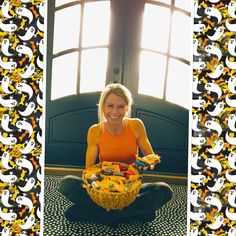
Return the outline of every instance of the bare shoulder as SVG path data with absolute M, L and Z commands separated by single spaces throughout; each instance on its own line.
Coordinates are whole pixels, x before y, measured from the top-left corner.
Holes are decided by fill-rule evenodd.
M 136 137 L 136 138 L 140 138 L 138 137 L 143 136 L 144 131 L 145 133 L 145 128 L 143 123 L 141 119 L 137 118 L 129 118 L 128 120 L 128 124 L 129 124 L 132 130 Z
M 91 126 L 90 127 L 88 130 L 88 136 L 90 136 L 94 138 L 99 137 L 101 129 L 100 124 L 95 124 Z
M 128 123 L 129 123 L 131 127 L 135 128 L 135 129 L 144 127 L 144 125 L 141 119 L 137 118 L 130 118 L 129 120 L 128 118 Z

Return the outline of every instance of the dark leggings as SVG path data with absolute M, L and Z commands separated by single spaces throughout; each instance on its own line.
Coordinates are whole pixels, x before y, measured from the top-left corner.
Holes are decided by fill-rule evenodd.
M 68 199 L 75 204 L 67 211 L 71 211 L 66 214 L 67 218 L 71 218 L 68 215 L 72 215 L 71 219 L 95 221 L 99 222 L 118 221 L 128 221 L 147 217 L 151 215 L 155 215 L 155 211 L 160 208 L 169 201 L 172 197 L 173 192 L 169 185 L 165 183 L 161 182 L 147 183 L 143 183 L 141 187 L 138 195 L 134 202 L 129 205 L 121 210 L 114 210 L 108 211 L 96 205 L 91 199 L 84 188 L 82 186 L 83 180 L 79 177 L 69 175 L 64 177 L 61 181 L 59 185 L 59 191 Z

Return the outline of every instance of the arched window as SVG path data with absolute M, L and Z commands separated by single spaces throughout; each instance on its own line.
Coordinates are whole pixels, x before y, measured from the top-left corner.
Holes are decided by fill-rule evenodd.
M 55 4 L 52 12 L 54 16 L 50 21 L 54 24 L 53 31 L 53 44 L 51 90 L 51 98 L 52 100 L 61 98 L 65 96 L 97 91 L 101 91 L 104 87 L 110 75 L 107 75 L 107 66 L 112 58 L 108 56 L 113 54 L 112 49 L 119 46 L 119 50 L 125 50 L 125 41 L 130 32 L 126 32 L 126 25 L 119 25 L 119 21 L 112 20 L 114 11 L 122 11 L 125 9 L 119 6 L 125 1 L 96 1 L 62 0 L 55 0 Z M 181 84 L 188 89 L 190 72 L 190 42 L 189 38 L 190 32 L 190 1 L 186 0 L 168 0 L 157 1 L 145 1 L 143 12 L 140 46 L 137 50 L 139 50 L 139 68 L 137 68 L 139 76 L 138 81 L 138 93 L 156 97 L 179 105 L 188 109 L 189 101 L 188 94 L 176 89 Z M 117 46 L 113 46 L 116 42 L 113 37 L 109 37 L 112 27 L 113 33 L 117 28 L 124 35 L 123 42 Z M 118 67 L 113 69 L 114 74 L 123 72 L 122 68 Z M 132 4 L 143 4 L 143 0 L 135 0 Z M 132 11 L 126 14 L 126 17 L 132 17 Z

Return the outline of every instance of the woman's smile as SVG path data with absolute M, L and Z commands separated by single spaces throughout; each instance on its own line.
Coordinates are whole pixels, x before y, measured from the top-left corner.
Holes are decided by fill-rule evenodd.
M 118 119 L 120 117 L 118 116 L 114 116 L 110 115 L 110 118 L 113 119 Z

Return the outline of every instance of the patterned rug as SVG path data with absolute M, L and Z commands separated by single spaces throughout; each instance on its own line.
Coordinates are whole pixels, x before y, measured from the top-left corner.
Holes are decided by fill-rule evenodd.
M 171 201 L 164 207 L 156 212 L 156 219 L 147 223 L 134 222 L 125 224 L 120 224 L 115 228 L 109 226 L 96 223 L 87 223 L 85 222 L 71 223 L 64 218 L 64 213 L 68 207 L 73 204 L 57 191 L 57 187 L 61 177 L 49 176 L 45 176 L 45 198 L 44 231 L 43 236 L 87 236 L 85 235 L 93 236 L 113 236 L 146 236 L 144 235 L 153 236 L 186 236 L 187 234 L 186 230 L 187 220 L 186 211 L 187 213 L 187 190 L 186 186 L 175 185 L 171 185 L 174 192 L 174 195 Z

